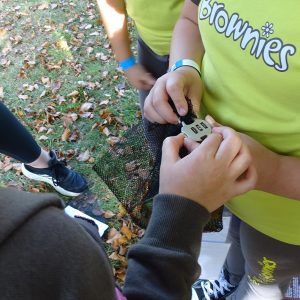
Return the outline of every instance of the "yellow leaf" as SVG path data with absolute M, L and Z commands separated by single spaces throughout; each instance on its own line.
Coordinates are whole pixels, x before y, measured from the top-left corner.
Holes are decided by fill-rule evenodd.
M 61 139 L 63 141 L 68 141 L 69 137 L 70 139 L 71 134 L 71 130 L 68 128 L 66 128 L 63 133 Z

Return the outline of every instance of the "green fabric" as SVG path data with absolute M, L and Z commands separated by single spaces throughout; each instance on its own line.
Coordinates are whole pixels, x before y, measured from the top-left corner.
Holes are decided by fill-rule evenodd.
M 179 17 L 182 6 L 184 1 L 182 0 L 163 1 L 159 0 L 146 1 L 136 0 L 127 0 L 126 7 L 128 15 L 134 20 L 138 32 L 140 36 L 149 47 L 158 55 L 165 55 L 169 54 L 170 43 L 171 41 L 173 29 L 176 22 Z
M 206 0 L 202 0 L 199 7 L 199 26 L 206 51 L 202 64 L 202 71 L 205 87 L 202 109 L 203 114 L 210 113 L 218 122 L 232 127 L 251 136 L 270 149 L 281 154 L 300 157 L 300 95 L 299 91 L 300 65 L 300 24 L 299 17 L 300 1 L 259 0 L 243 1 L 226 0 L 221 2 Z M 229 202 L 228 208 L 244 221 L 261 232 L 279 240 L 292 244 L 300 245 L 300 201 L 294 200 L 257 191 L 252 191 Z M 265 26 L 274 31 L 267 36 L 266 30 Z M 254 37 L 248 44 L 247 37 Z

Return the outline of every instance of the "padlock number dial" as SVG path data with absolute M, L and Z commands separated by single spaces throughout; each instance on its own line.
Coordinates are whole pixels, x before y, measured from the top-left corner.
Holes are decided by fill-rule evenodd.
M 210 125 L 205 121 L 200 119 L 195 119 L 193 123 L 189 124 L 184 124 L 186 123 L 182 122 L 182 126 L 181 131 L 184 135 L 194 140 L 194 141 L 201 142 L 210 134 L 212 130 Z

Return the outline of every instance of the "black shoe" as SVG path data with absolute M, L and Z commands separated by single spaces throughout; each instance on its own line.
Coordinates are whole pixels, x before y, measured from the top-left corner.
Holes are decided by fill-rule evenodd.
M 199 299 L 200 300 L 224 300 L 231 294 L 232 294 L 237 287 L 237 285 L 233 285 L 229 282 L 229 278 L 228 273 L 227 271 L 223 269 L 218 280 L 207 280 L 199 279 L 194 283 L 192 287 L 196 292 Z
M 35 168 L 25 164 L 22 164 L 22 171 L 25 176 L 31 179 L 39 181 L 45 182 L 53 186 L 56 191 L 66 196 L 77 196 L 81 194 L 88 187 L 86 179 L 83 176 L 67 167 L 65 161 L 59 161 L 53 151 L 50 151 L 50 159 L 48 163 L 49 167 L 47 168 Z

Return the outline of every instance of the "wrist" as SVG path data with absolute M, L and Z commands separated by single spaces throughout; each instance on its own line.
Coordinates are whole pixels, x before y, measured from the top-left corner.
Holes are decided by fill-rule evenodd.
M 119 62 L 119 66 L 122 70 L 123 71 L 127 71 L 136 65 L 136 63 L 135 59 L 133 55 L 131 55 L 131 56 Z
M 195 70 L 201 78 L 201 74 L 200 67 L 196 62 L 190 59 L 181 59 L 179 60 L 178 60 L 170 67 L 169 72 L 172 72 L 180 68 L 191 69 Z
M 269 151 L 269 157 L 264 157 L 264 161 L 268 162 L 265 166 L 262 162 L 261 166 L 257 166 L 257 169 L 258 177 L 256 189 L 266 192 L 273 193 L 274 185 L 276 186 L 281 182 L 282 178 L 281 179 L 282 173 L 281 172 L 282 166 L 284 163 L 284 156 L 278 154 L 273 152 Z
M 123 70 L 121 71 L 126 71 L 130 69 L 136 65 L 136 61 L 134 57 L 135 56 L 131 56 L 126 59 L 119 62 L 119 67 Z

